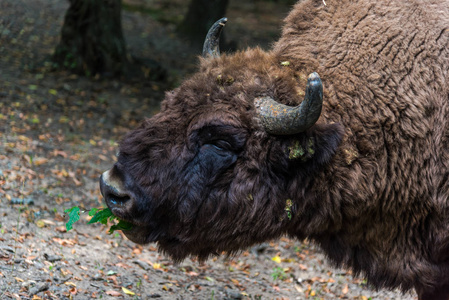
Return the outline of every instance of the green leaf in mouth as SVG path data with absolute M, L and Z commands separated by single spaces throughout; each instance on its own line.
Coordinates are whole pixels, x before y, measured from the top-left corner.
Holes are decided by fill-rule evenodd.
M 112 234 L 116 230 L 130 230 L 133 226 L 131 223 L 121 220 L 112 214 L 111 210 L 108 208 L 98 209 L 93 207 L 89 212 L 89 216 L 93 216 L 92 217 L 88 224 L 100 223 L 107 226 L 108 221 L 118 220 L 118 223 L 111 226 L 107 234 Z M 75 206 L 71 208 L 64 211 L 70 217 L 66 225 L 67 232 L 73 228 L 73 224 L 80 219 L 80 208 Z

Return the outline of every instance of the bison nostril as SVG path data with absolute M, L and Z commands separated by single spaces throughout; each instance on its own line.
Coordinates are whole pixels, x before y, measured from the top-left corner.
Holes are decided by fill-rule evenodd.
M 122 206 L 131 199 L 128 195 L 119 195 L 109 192 L 104 195 L 105 198 L 108 203 L 113 206 Z

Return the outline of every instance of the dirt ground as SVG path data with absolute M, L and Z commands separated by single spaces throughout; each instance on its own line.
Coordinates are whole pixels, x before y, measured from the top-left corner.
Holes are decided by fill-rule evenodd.
M 197 50 L 190 47 L 187 41 L 175 35 L 173 25 L 168 22 L 157 22 L 146 13 L 123 11 L 123 26 L 130 53 L 140 58 L 158 60 L 168 73 L 168 83 L 143 80 L 85 78 L 62 72 L 51 72 L 47 61 L 56 45 L 68 0 L 1 0 L 0 5 L 0 299 L 311 299 L 417 299 L 414 294 L 403 295 L 397 291 L 376 291 L 371 289 L 362 278 L 354 278 L 349 271 L 332 267 L 314 245 L 285 238 L 258 246 L 230 259 L 218 257 L 201 264 L 190 258 L 177 265 L 157 252 L 157 245 L 137 246 L 118 233 L 108 235 L 106 226 L 87 225 L 88 215 L 84 212 L 72 231 L 65 230 L 64 209 L 79 205 L 86 210 L 103 205 L 97 182 L 100 174 L 113 164 L 118 141 L 122 135 L 145 117 L 156 112 L 164 90 L 174 86 L 195 69 Z M 289 8 L 270 1 L 231 1 L 227 37 L 241 48 L 258 44 L 267 47 L 279 34 L 281 21 Z M 128 4 L 161 9 L 165 19 L 177 19 L 184 13 L 187 1 L 162 1 L 128 0 Z

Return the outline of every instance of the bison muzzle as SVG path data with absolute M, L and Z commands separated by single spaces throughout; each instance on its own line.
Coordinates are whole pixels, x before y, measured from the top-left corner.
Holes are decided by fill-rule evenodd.
M 148 119 L 124 137 L 115 166 L 101 176 L 101 192 L 114 215 L 135 225 L 124 234 L 135 243 L 158 242 L 159 249 L 178 261 L 190 255 L 204 259 L 223 252 L 232 254 L 252 245 L 285 235 L 301 239 L 308 238 L 316 242 L 336 265 L 345 266 L 365 276 L 376 287 L 415 289 L 421 299 L 449 299 L 449 87 L 449 1 L 367 1 L 336 1 L 307 0 L 297 3 L 286 19 L 281 38 L 270 51 L 250 49 L 232 54 L 219 54 L 218 37 L 227 19 L 218 20 L 207 36 L 198 71 L 173 91 L 167 92 L 159 113 Z

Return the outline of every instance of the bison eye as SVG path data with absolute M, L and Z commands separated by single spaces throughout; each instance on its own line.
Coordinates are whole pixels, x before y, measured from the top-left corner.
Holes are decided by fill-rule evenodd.
M 238 153 L 242 150 L 246 141 L 246 131 L 241 128 L 237 128 L 230 125 L 208 125 L 200 128 L 192 132 L 190 139 L 191 145 L 195 145 L 197 147 L 201 147 L 208 146 L 214 149 L 225 151 L 229 152 Z
M 216 141 L 211 141 L 206 144 L 208 144 L 212 145 L 214 147 L 219 150 L 230 151 L 228 150 L 233 150 L 233 149 L 232 145 L 228 142 L 224 140 L 214 140 Z

